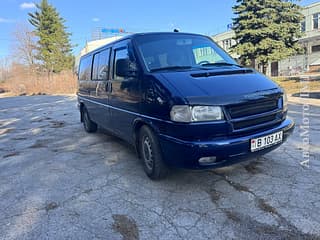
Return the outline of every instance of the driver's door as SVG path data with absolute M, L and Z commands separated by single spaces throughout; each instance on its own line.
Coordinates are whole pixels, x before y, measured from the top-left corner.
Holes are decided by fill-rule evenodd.
M 128 58 L 132 60 L 135 58 L 129 55 L 134 51 L 129 51 L 130 45 L 130 40 L 124 40 L 114 45 L 112 53 L 112 63 L 113 61 L 112 76 L 110 81 L 109 94 L 109 98 L 111 121 L 112 129 L 115 133 L 121 137 L 127 138 L 132 135 L 132 124 L 134 119 L 136 115 L 139 111 L 141 99 L 140 88 L 140 82 L 138 77 L 125 77 L 117 76 L 116 71 L 116 67 L 117 60 L 122 59 Z

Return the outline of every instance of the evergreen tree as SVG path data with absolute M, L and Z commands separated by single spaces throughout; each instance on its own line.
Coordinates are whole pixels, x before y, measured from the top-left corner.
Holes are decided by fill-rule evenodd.
M 240 55 L 241 61 L 245 64 L 251 64 L 255 67 L 255 61 L 262 65 L 263 73 L 266 73 L 268 62 L 278 61 L 286 58 L 294 54 L 301 52 L 301 48 L 297 41 L 302 35 L 300 27 L 303 16 L 300 12 L 301 8 L 294 1 L 274 0 L 237 0 L 237 4 L 232 8 L 236 16 L 233 20 L 235 35 L 235 39 L 237 43 L 233 48 L 233 50 Z
M 53 6 L 49 4 L 47 0 L 42 0 L 40 4 L 36 4 L 37 10 L 33 13 L 29 13 L 30 18 L 29 21 L 35 28 L 35 33 L 38 38 L 38 54 L 37 58 L 39 59 L 43 66 L 48 72 L 59 72 L 66 69 L 72 69 L 73 64 L 72 47 L 71 43 L 69 38 L 71 34 L 66 31 L 66 27 L 64 26 L 65 20 L 61 17 L 57 11 Z

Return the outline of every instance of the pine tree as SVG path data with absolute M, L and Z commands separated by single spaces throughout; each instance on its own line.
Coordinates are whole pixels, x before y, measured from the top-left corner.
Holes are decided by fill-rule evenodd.
M 274 0 L 237 0 L 237 4 L 232 8 L 236 16 L 233 20 L 235 35 L 235 39 L 238 43 L 233 47 L 233 51 L 240 55 L 241 61 L 245 64 L 251 64 L 254 66 L 256 62 L 262 65 L 263 73 L 266 73 L 267 67 L 269 62 L 278 61 L 286 58 L 302 51 L 297 39 L 302 36 L 300 26 L 303 16 L 300 12 L 301 8 L 294 1 Z
M 47 0 L 42 0 L 40 4 L 36 4 L 37 10 L 33 13 L 29 13 L 30 18 L 29 21 L 35 28 L 35 33 L 38 38 L 38 55 L 37 57 L 40 61 L 45 69 L 50 73 L 55 72 L 59 72 L 66 69 L 72 69 L 73 64 L 72 47 L 71 43 L 69 38 L 71 34 L 66 31 L 65 20 L 61 17 L 57 11 L 53 6 L 49 4 Z

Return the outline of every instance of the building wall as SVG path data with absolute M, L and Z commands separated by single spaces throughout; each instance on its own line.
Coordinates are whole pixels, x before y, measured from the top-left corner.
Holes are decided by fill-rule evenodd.
M 301 39 L 308 38 L 318 36 L 319 36 L 320 22 L 319 17 L 320 19 L 320 14 L 319 14 L 318 19 L 318 28 L 314 28 L 313 22 L 314 18 L 313 19 L 315 13 L 320 13 L 320 2 L 318 2 L 304 7 L 302 11 L 302 13 L 305 17 L 305 27 L 306 33 L 304 37 Z
M 212 38 L 216 43 L 226 51 L 230 53 L 233 58 L 237 58 L 240 56 L 235 53 L 232 53 L 230 50 L 231 46 L 233 46 L 237 43 L 236 42 L 233 38 L 235 37 L 234 31 L 231 30 L 214 36 Z

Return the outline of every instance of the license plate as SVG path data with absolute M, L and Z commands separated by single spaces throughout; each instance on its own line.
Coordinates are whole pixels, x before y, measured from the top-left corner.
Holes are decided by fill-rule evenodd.
M 282 142 L 283 136 L 283 132 L 281 131 L 279 132 L 265 136 L 259 138 L 251 139 L 251 152 L 259 151 L 260 150 L 274 145 Z

